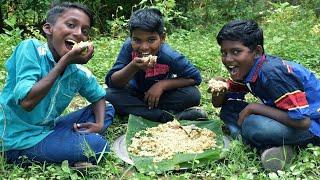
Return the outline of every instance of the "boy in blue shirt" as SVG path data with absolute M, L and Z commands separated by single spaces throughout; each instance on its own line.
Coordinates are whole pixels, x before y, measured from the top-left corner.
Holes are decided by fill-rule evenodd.
M 220 89 L 212 90 L 212 103 L 214 107 L 222 107 L 220 117 L 228 127 L 234 139 L 241 136 L 244 142 L 259 149 L 264 150 L 261 156 L 262 164 L 264 168 L 270 171 L 276 172 L 284 167 L 282 161 L 288 163 L 292 156 L 292 149 L 291 145 L 305 146 L 309 143 L 316 145 L 320 145 L 320 100 L 320 82 L 311 71 L 297 63 L 283 60 L 278 57 L 269 55 L 264 52 L 263 41 L 263 32 L 256 22 L 244 20 L 235 20 L 225 25 L 220 31 L 217 36 L 217 42 L 221 46 L 222 62 L 229 72 L 230 78 L 226 80 L 219 77 L 214 79 L 227 82 L 227 87 Z M 260 99 L 262 103 L 248 103 L 244 101 L 244 95 L 249 92 Z
M 174 119 L 173 118 L 189 120 L 207 119 L 207 115 L 205 111 L 199 108 L 193 107 L 199 105 L 201 96 L 200 92 L 196 86 L 200 84 L 202 80 L 200 73 L 184 56 L 170 47 L 165 41 L 166 34 L 164 30 L 164 22 L 162 14 L 158 9 L 151 8 L 147 9 L 141 9 L 134 12 L 130 18 L 129 23 L 130 37 L 125 42 L 112 69 L 107 74 L 105 80 L 108 87 L 106 98 L 115 107 L 116 113 L 123 115 L 132 114 L 151 120 L 161 122 L 166 122 Z M 151 56 L 149 55 L 157 56 L 156 62 L 151 62 L 151 59 L 144 61 L 144 56 Z
M 106 153 L 110 150 L 104 133 L 113 120 L 114 114 L 114 108 L 104 100 L 105 91 L 97 82 L 92 73 L 80 64 L 86 64 L 93 56 L 94 46 L 73 48 L 75 42 L 88 41 L 89 31 L 93 24 L 93 15 L 89 9 L 79 4 L 66 2 L 52 7 L 48 12 L 46 22 L 43 27 L 48 43 L 43 43 L 36 39 L 28 39 L 21 42 L 5 64 L 8 74 L 5 84 L 0 96 L 0 148 L 7 158 L 7 163 L 20 163 L 24 160 L 18 157 L 25 156 L 32 161 L 59 163 L 67 159 L 70 164 L 81 164 L 81 162 L 95 163 L 101 153 Z M 60 116 L 78 93 L 87 99 L 91 104 L 84 108 L 64 116 Z M 94 155 L 90 157 L 85 156 L 90 148 Z

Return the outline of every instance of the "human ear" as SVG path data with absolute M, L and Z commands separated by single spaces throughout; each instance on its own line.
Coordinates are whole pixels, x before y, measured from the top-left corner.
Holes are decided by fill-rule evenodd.
M 260 57 L 263 53 L 263 49 L 261 45 L 257 45 L 254 51 L 255 55 L 255 59 L 256 58 Z
M 166 34 L 164 31 L 163 33 L 160 38 L 161 38 L 161 43 L 163 44 L 165 42 Z
M 45 23 L 42 28 L 43 28 L 44 33 L 48 35 L 51 35 L 51 24 L 49 23 Z

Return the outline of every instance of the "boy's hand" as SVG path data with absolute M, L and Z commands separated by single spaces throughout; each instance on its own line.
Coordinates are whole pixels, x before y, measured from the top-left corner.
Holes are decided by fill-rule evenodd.
M 155 66 L 157 62 L 157 58 L 159 57 L 155 56 L 154 56 L 150 54 L 150 55 L 142 57 L 141 59 L 145 62 L 148 63 L 148 67 L 154 67 Z
M 227 92 L 228 88 L 228 83 L 227 85 L 226 80 L 220 77 L 215 77 L 217 78 L 212 78 L 209 82 L 209 83 L 208 87 L 207 92 L 212 94 L 214 96 L 219 96 L 223 95 Z
M 73 48 L 71 49 L 81 48 L 82 52 L 81 53 L 84 57 L 89 51 L 89 47 L 93 45 L 93 42 L 87 41 L 84 42 L 82 41 L 79 43 L 74 42 Z
M 150 109 L 158 106 L 160 98 L 164 91 L 164 90 L 160 82 L 155 83 L 147 92 L 146 92 L 144 97 L 144 101 L 148 104 L 149 108 Z
M 74 123 L 73 128 L 80 133 L 98 133 L 102 132 L 103 128 L 104 127 L 96 123 L 87 122 L 85 123 L 80 123 L 78 124 Z
M 143 58 L 137 57 L 133 59 L 132 63 L 134 63 L 134 65 L 138 68 L 143 70 L 147 68 L 153 67 L 154 65 L 155 64 L 151 63 L 151 59 L 144 60 Z
M 74 48 L 68 52 L 65 56 L 66 56 L 65 61 L 67 61 L 68 64 L 85 64 L 93 57 L 94 53 L 94 47 L 92 43 L 89 47 L 78 47 Z
M 265 105 L 260 103 L 249 103 L 239 114 L 238 120 L 237 123 L 239 126 L 243 126 L 242 125 L 244 121 L 248 116 L 252 114 L 257 114 L 255 113 L 261 111 L 258 109 L 265 109 Z

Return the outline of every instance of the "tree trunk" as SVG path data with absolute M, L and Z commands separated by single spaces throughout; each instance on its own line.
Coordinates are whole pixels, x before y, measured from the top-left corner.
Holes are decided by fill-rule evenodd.
M 4 22 L 2 10 L 0 7 L 0 33 L 4 33 L 4 29 L 3 31 L 4 26 Z

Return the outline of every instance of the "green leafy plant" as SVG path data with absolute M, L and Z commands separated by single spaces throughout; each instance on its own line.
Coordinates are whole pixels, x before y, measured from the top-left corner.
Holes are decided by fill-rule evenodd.
M 4 19 L 5 23 L 12 29 L 4 28 L 5 34 L 0 34 L 0 40 L 5 41 L 6 41 L 7 44 L 14 44 L 14 45 L 19 43 L 22 39 L 21 35 L 23 31 L 24 30 L 19 29 L 19 27 L 16 27 L 16 16 L 13 16 L 9 19 Z
M 115 154 L 112 149 L 106 158 L 101 158 L 99 164 L 102 169 L 89 171 L 86 175 L 72 170 L 69 174 L 67 163 L 59 164 L 45 164 L 32 163 L 27 167 L 15 164 L 8 164 L 0 157 L 0 175 L 2 179 L 318 179 L 320 175 L 320 147 L 310 145 L 304 149 L 298 149 L 292 164 L 282 171 L 275 173 L 268 173 L 261 167 L 259 151 L 243 144 L 240 140 L 232 140 L 230 150 L 222 153 L 222 158 L 218 161 L 213 161 L 204 166 L 196 167 L 183 171 L 168 171 L 158 174 L 154 171 L 143 173 L 138 172 L 134 167 L 123 162 Z M 279 4 L 284 1 L 271 0 L 278 5 L 272 5 L 267 0 L 261 15 L 251 13 L 245 8 L 241 9 L 249 16 L 258 21 L 264 30 L 265 40 L 265 48 L 267 53 L 281 56 L 285 59 L 293 60 L 306 66 L 315 72 L 318 78 L 320 77 L 319 65 L 320 37 L 320 21 L 315 12 L 299 2 L 310 3 L 310 7 L 315 8 L 312 3 L 318 3 L 318 0 L 288 0 L 289 4 Z M 215 41 L 215 37 L 218 31 L 227 20 L 220 16 L 217 12 L 231 7 L 227 3 L 219 9 L 215 9 L 214 1 L 205 0 L 189 1 L 176 0 L 175 10 L 183 11 L 183 16 L 188 17 L 188 21 L 183 23 L 191 23 L 188 29 L 174 18 L 171 22 L 176 25 L 173 32 L 168 34 L 166 41 L 173 47 L 186 56 L 200 71 L 204 82 L 198 86 L 201 92 L 201 107 L 205 108 L 212 119 L 218 119 L 220 109 L 212 107 L 210 94 L 206 92 L 207 88 L 207 82 L 211 77 L 218 76 L 227 77 L 228 73 L 222 65 L 220 55 L 220 48 Z M 124 37 L 118 38 L 108 37 L 99 35 L 92 37 L 95 47 L 95 55 L 86 66 L 93 72 L 100 84 L 104 85 L 104 76 L 114 63 L 125 39 Z M 126 133 L 128 125 L 128 117 L 116 116 L 105 135 L 111 146 L 115 139 Z M 0 54 L 0 71 L 5 76 L 4 64 L 16 45 L 8 34 L 0 34 L 4 39 L 0 40 L 1 49 Z M 72 102 L 67 111 L 71 112 L 83 106 L 87 105 L 85 101 L 79 98 Z M 228 135 L 229 131 L 222 122 L 222 129 L 224 134 Z M 253 5 L 252 9 L 257 8 L 258 13 L 260 8 Z M 188 8 L 188 12 L 184 11 L 183 7 Z M 253 102 L 255 97 L 248 97 Z M 192 161 L 195 166 L 198 161 Z M 207 22 L 207 26 L 202 25 Z
M 113 21 L 109 20 L 106 20 L 106 22 L 110 28 L 110 36 L 114 38 L 119 38 L 123 37 L 128 36 L 128 19 L 125 18 L 124 15 L 120 16 L 118 14 L 119 11 L 123 10 L 123 8 L 122 6 L 118 6 L 116 11 L 116 15 L 112 14 Z

